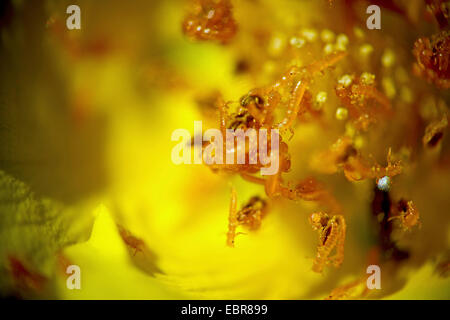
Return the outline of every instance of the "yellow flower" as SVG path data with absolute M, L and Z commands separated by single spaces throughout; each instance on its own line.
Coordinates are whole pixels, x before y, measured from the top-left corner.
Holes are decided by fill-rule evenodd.
M 324 299 L 336 288 L 357 282 L 355 288 L 364 290 L 368 264 L 381 264 L 381 288 L 349 298 L 450 299 L 450 279 L 439 275 L 439 267 L 445 263 L 450 243 L 448 181 L 450 174 L 444 157 L 448 155 L 448 140 L 431 151 L 421 144 L 422 127 L 444 113 L 449 98 L 436 93 L 410 75 L 410 61 L 403 55 L 412 48 L 403 48 L 388 35 L 393 29 L 409 39 L 411 30 L 399 26 L 407 23 L 387 10 L 382 35 L 354 25 L 357 37 L 334 29 L 332 23 L 348 9 L 337 0 L 333 11 L 316 1 L 233 1 L 233 14 L 240 28 L 230 43 L 191 42 L 180 32 L 185 8 L 180 1 L 142 2 L 134 7 L 119 1 L 106 5 L 96 1 L 80 1 L 83 29 L 70 33 L 64 28 L 65 9 L 59 1 L 40 3 L 14 1 L 13 9 L 21 13 L 39 7 L 48 19 L 45 31 L 39 26 L 41 16 L 26 22 L 20 13 L 2 31 L 1 48 L 9 72 L 0 73 L 1 88 L 0 101 L 5 101 L 5 130 L 0 130 L 1 141 L 13 141 L 2 150 L 0 204 L 0 268 L 0 296 L 18 295 L 24 298 L 89 299 Z M 319 177 L 338 200 L 347 224 L 344 262 L 338 269 L 327 265 L 322 275 L 311 270 L 320 240 L 307 219 L 312 212 L 325 210 L 318 202 L 268 199 L 270 210 L 257 231 L 239 230 L 234 249 L 226 246 L 226 240 L 231 186 L 236 188 L 239 208 L 254 194 L 267 198 L 264 187 L 244 180 L 240 176 L 213 172 L 205 164 L 175 165 L 170 158 L 175 142 L 170 140 L 173 130 L 183 128 L 193 133 L 194 120 L 203 120 L 203 129 L 219 127 L 218 113 L 212 101 L 219 91 L 233 112 L 242 96 L 250 90 L 271 84 L 294 63 L 301 68 L 323 57 L 325 41 L 327 54 L 337 49 L 348 53 L 344 59 L 309 82 L 304 99 L 316 105 L 296 119 L 292 132 L 281 133 L 289 145 L 292 167 L 282 180 L 297 182 L 311 175 Z M 367 170 L 369 175 L 385 166 L 389 147 L 394 149 L 391 161 L 403 161 L 403 173 L 390 178 L 389 199 L 393 207 L 403 196 L 413 200 L 420 213 L 420 226 L 405 233 L 396 225 L 406 218 L 400 214 L 389 220 L 394 229 L 387 242 L 379 223 L 388 219 L 385 212 L 376 212 L 376 178 L 352 182 L 345 178 L 359 170 L 356 154 L 384 164 Z M 334 145 L 338 139 L 352 144 L 343 157 L 328 157 L 327 173 L 310 165 Z M 80 267 L 81 290 L 67 288 L 67 267 L 72 264 Z M 364 120 L 379 112 L 379 100 L 395 115 L 362 124 Z M 284 90 L 275 116 L 283 118 L 291 89 Z M 348 92 L 349 103 L 335 94 L 338 85 Z M 405 99 L 405 88 L 423 100 Z M 389 94 L 385 80 L 402 95 Z M 26 53 L 23 46 L 28 40 L 35 50 Z M 392 256 L 407 252 L 401 261 Z M 427 118 L 419 115 L 426 104 Z M 15 84 L 25 92 L 19 98 Z M 404 72 L 399 80 L 398 69 Z

